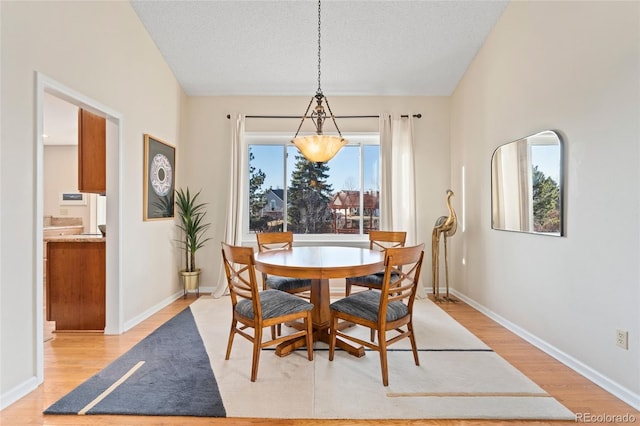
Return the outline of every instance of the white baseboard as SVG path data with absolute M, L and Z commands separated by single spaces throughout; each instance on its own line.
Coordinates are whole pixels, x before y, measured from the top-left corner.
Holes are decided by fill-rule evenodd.
M 37 377 L 33 376 L 24 382 L 4 393 L 0 397 L 0 411 L 1 411 L 12 404 L 36 389 L 39 385 Z
M 124 331 L 127 331 L 139 324 L 143 321 L 150 317 L 176 300 L 183 296 L 183 292 L 181 289 L 179 292 L 175 293 L 167 298 L 138 315 L 124 323 Z
M 452 294 L 486 316 L 490 318 L 544 352 L 583 376 L 629 405 L 640 411 L 640 395 L 635 393 L 598 372 L 592 368 L 516 325 L 464 295 L 455 290 L 450 290 Z

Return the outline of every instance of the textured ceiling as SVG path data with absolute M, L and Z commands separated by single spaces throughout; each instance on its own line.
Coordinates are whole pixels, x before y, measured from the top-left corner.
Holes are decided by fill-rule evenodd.
M 213 1 L 131 0 L 132 6 L 187 94 L 193 96 L 232 95 L 312 95 L 317 87 L 317 2 L 309 0 L 285 1 Z M 321 85 L 326 96 L 363 95 L 396 96 L 447 96 L 451 94 L 506 6 L 507 1 L 420 1 L 362 1 L 326 0 L 322 2 Z

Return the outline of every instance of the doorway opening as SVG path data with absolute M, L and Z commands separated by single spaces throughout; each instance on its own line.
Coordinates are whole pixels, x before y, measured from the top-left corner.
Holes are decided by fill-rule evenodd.
M 36 217 L 34 221 L 36 230 L 35 234 L 36 260 L 36 282 L 40 284 L 36 286 L 36 304 L 37 344 L 36 348 L 37 378 L 40 384 L 44 379 L 43 335 L 44 325 L 43 306 L 44 302 L 43 285 L 44 273 L 43 262 L 44 174 L 44 106 L 45 94 L 52 95 L 71 104 L 89 111 L 106 119 L 106 160 L 107 174 L 106 197 L 109 201 L 106 205 L 104 219 L 109 228 L 106 246 L 106 297 L 105 334 L 120 334 L 123 330 L 123 319 L 121 295 L 121 239 L 120 232 L 122 220 L 120 210 L 120 185 L 122 181 L 123 166 L 121 156 L 123 141 L 123 119 L 122 114 L 40 73 L 36 73 Z

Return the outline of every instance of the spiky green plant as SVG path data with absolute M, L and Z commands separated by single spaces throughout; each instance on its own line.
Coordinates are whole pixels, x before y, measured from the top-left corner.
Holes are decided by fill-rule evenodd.
M 178 226 L 184 234 L 182 239 L 178 241 L 184 250 L 185 264 L 185 272 L 194 272 L 196 269 L 195 255 L 197 250 L 203 247 L 210 238 L 205 238 L 204 234 L 211 224 L 204 221 L 206 213 L 205 207 L 207 203 L 199 203 L 197 199 L 201 191 L 192 195 L 188 187 L 184 190 L 181 188 L 176 190 L 176 205 L 179 218 Z

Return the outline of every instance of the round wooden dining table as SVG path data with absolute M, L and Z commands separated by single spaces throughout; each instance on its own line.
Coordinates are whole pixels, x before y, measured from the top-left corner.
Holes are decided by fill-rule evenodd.
M 312 314 L 314 333 L 314 341 L 329 342 L 330 310 L 330 295 L 329 278 L 343 278 L 366 275 L 381 271 L 384 267 L 384 253 L 380 251 L 353 247 L 331 246 L 296 246 L 291 249 L 275 250 L 255 253 L 255 259 L 256 269 L 267 274 L 291 277 L 311 279 L 311 302 L 314 306 Z M 306 344 L 303 338 L 283 343 L 276 348 L 276 354 L 283 356 Z M 364 355 L 364 347 L 354 347 L 345 342 L 338 340 L 338 346 L 352 354 L 359 357 Z

